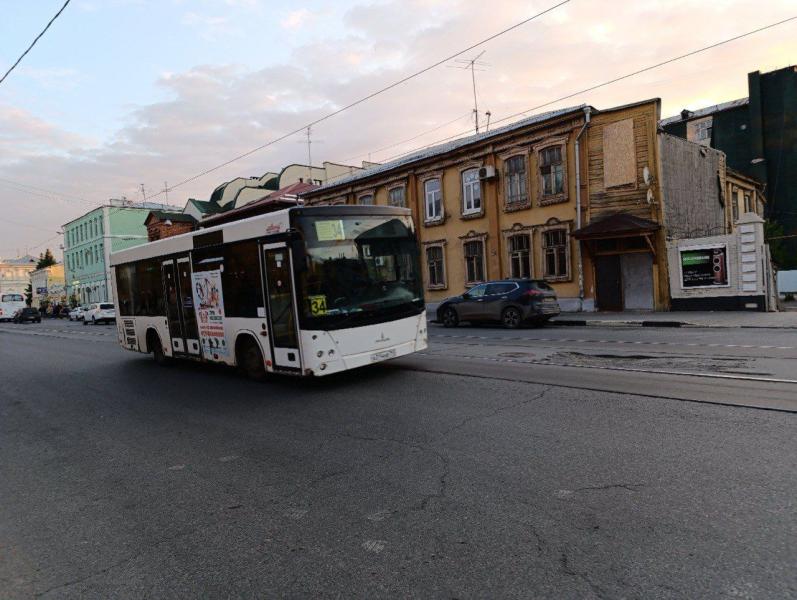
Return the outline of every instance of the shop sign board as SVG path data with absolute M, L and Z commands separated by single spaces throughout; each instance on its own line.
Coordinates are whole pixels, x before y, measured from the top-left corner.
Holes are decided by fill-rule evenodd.
M 723 245 L 694 247 L 681 249 L 680 254 L 681 283 L 683 288 L 714 287 L 729 286 L 727 256 L 727 247 Z

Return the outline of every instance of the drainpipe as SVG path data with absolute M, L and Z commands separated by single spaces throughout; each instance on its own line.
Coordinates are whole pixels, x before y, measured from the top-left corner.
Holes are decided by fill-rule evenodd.
M 585 120 L 584 124 L 576 137 L 575 144 L 576 195 L 576 230 L 580 229 L 582 225 L 581 186 L 580 151 L 580 139 L 588 127 L 590 122 L 591 112 L 591 107 L 588 106 L 584 108 Z M 579 241 L 576 248 L 578 275 L 579 303 L 579 310 L 583 310 L 584 294 L 584 284 L 583 265 L 581 249 L 581 242 Z

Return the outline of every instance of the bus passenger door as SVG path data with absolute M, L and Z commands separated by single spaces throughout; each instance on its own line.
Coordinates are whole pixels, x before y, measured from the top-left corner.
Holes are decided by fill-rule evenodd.
M 177 258 L 178 282 L 180 305 L 180 309 L 182 320 L 182 332 L 188 355 L 200 355 L 200 347 L 196 314 L 194 307 L 192 281 L 192 273 L 190 261 L 189 257 Z
M 170 259 L 162 262 L 162 275 L 165 295 L 168 323 L 171 342 L 171 348 L 173 353 L 184 353 L 186 352 L 179 307 L 179 292 L 174 260 Z
M 263 252 L 263 265 L 269 327 L 270 332 L 269 336 L 272 352 L 274 369 L 301 370 L 301 364 L 298 339 L 298 326 L 296 316 L 296 303 L 293 289 L 292 266 L 289 248 L 284 244 L 267 244 L 262 246 Z

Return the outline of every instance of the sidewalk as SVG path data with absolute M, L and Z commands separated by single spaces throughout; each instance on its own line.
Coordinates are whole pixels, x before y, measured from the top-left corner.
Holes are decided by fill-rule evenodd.
M 772 313 L 745 311 L 729 311 L 701 312 L 682 311 L 678 312 L 628 312 L 612 313 L 602 312 L 580 313 L 563 313 L 550 321 L 550 325 L 569 326 L 624 327 L 693 327 L 797 329 L 797 311 L 787 311 Z

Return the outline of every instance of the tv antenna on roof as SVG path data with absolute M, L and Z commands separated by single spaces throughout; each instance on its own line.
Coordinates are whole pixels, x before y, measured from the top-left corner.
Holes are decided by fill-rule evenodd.
M 456 65 L 448 65 L 451 67 L 466 70 L 471 70 L 473 91 L 474 103 L 473 113 L 475 118 L 475 128 L 477 135 L 480 131 L 476 80 L 475 71 L 486 71 L 491 64 L 480 60 L 486 51 L 482 51 L 472 59 L 455 59 Z
M 322 140 L 312 140 L 312 127 L 308 126 L 305 133 L 306 139 L 299 142 L 300 143 L 305 143 L 307 146 L 307 150 L 308 174 L 307 183 L 313 184 L 312 148 L 312 144 L 324 143 Z

